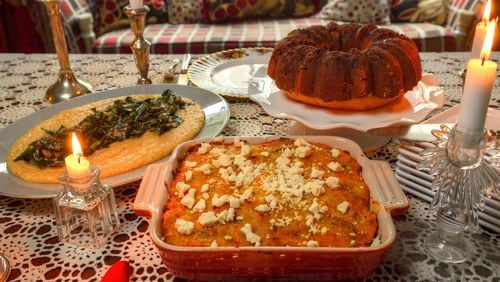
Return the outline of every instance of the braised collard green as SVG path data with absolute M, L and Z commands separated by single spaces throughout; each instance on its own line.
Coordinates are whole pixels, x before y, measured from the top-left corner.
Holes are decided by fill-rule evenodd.
M 165 90 L 159 98 L 150 98 L 143 100 L 137 100 L 131 97 L 117 100 L 101 112 L 93 108 L 91 114 L 86 117 L 78 124 L 72 128 L 67 128 L 63 126 L 56 130 L 46 130 L 47 136 L 32 142 L 24 152 L 17 157 L 15 161 L 23 160 L 31 164 L 42 168 L 60 166 L 64 165 L 64 158 L 71 153 L 70 133 L 74 132 L 78 135 L 84 155 L 89 155 L 101 148 L 108 147 L 111 143 L 132 138 L 138 138 L 148 130 L 160 135 L 171 129 L 179 126 L 184 120 L 176 114 L 178 110 L 185 108 L 188 104 L 169 90 Z

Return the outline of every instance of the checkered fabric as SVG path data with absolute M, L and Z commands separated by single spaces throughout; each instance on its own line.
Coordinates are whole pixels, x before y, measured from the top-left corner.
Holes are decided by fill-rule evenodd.
M 459 16 L 461 12 L 466 11 L 473 11 L 476 15 L 478 20 L 480 20 L 485 3 L 486 5 L 486 0 L 452 0 L 449 7 L 447 26 L 451 28 L 458 28 L 459 22 Z M 475 26 L 474 24 L 470 27 Z
M 292 30 L 298 28 L 321 24 L 328 24 L 327 20 L 312 18 L 302 18 L 298 19 L 282 19 L 247 21 L 237 23 L 220 25 L 198 24 L 156 24 L 147 26 L 144 35 L 152 44 L 151 52 L 160 54 L 169 53 L 173 54 L 190 53 L 196 54 L 217 52 L 226 49 L 257 46 L 272 47 Z M 420 51 L 453 51 L 455 47 L 455 39 L 452 32 L 444 27 L 428 23 L 399 23 L 383 26 L 405 34 L 415 41 Z M 129 28 L 110 32 L 98 37 L 93 47 L 94 53 L 131 53 L 130 45 L 135 36 Z
M 65 36 L 67 41 L 68 50 L 73 53 L 77 53 L 82 50 L 85 50 L 85 44 L 81 32 L 78 21 L 78 16 L 83 13 L 90 12 L 90 9 L 88 5 L 86 0 L 63 0 L 60 5 L 61 9 L 61 14 Z

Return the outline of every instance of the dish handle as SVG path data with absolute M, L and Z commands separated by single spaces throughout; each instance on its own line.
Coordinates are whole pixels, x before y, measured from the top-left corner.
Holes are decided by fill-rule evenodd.
M 160 214 L 163 206 L 163 195 L 167 194 L 165 183 L 167 169 L 164 169 L 171 163 L 168 161 L 163 163 L 153 164 L 148 166 L 143 177 L 133 204 L 133 209 L 138 216 L 152 217 L 155 214 Z
M 393 216 L 399 215 L 405 213 L 409 208 L 410 204 L 403 191 L 389 163 L 382 161 L 370 160 L 369 165 L 362 168 L 370 171 L 369 176 L 375 178 L 370 181 L 374 189 L 370 192 L 375 193 L 375 195 L 388 212 Z

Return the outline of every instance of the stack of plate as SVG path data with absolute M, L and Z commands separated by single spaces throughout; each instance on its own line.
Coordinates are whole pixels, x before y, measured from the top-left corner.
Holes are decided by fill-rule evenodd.
M 402 141 L 399 150 L 398 160 L 396 164 L 396 177 L 404 191 L 428 202 L 432 200 L 435 192 L 431 190 L 431 185 L 434 177 L 430 175 L 424 170 L 417 170 L 416 165 L 424 159 L 418 154 L 426 148 L 433 147 L 433 143 L 419 142 L 412 143 Z M 500 200 L 486 198 L 486 206 L 484 210 L 479 212 L 479 224 L 483 227 L 495 232 L 500 233 Z M 454 107 L 428 120 L 426 123 L 454 123 L 458 114 L 458 107 Z M 495 130 L 499 130 L 499 124 L 493 124 L 494 120 L 498 121 L 500 117 L 500 111 L 489 108 L 486 124 L 486 128 Z

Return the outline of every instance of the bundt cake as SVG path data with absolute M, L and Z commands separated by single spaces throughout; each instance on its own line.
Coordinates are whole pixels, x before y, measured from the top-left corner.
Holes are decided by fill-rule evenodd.
M 371 24 L 363 25 L 352 23 L 340 25 L 332 22 L 325 26 L 313 26 L 292 31 L 282 40 L 275 47 L 268 66 L 268 75 L 275 80 L 276 84 L 289 98 L 306 103 L 341 110 L 367 110 L 379 107 L 401 97 L 405 92 L 414 88 L 421 79 L 422 73 L 420 57 L 415 43 L 407 37 L 392 30 L 377 27 Z

